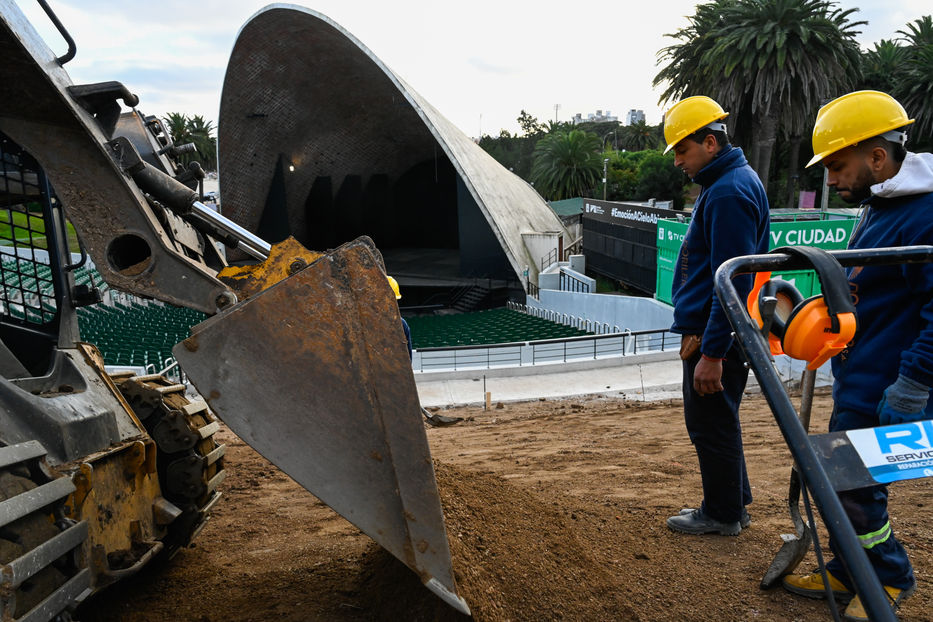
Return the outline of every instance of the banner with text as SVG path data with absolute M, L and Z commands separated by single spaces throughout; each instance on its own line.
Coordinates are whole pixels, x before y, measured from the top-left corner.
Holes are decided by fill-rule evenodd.
M 600 221 L 654 231 L 660 219 L 675 219 L 679 216 L 684 217 L 684 212 L 656 207 L 647 206 L 635 203 L 625 203 L 584 199 L 584 218 L 591 218 Z
M 874 428 L 847 431 L 846 435 L 873 478 L 880 483 L 933 476 L 933 421 L 928 420 Z

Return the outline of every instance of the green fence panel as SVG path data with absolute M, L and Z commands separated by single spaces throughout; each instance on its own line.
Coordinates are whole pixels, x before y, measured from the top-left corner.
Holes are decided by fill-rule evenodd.
M 819 220 L 810 215 L 802 216 L 804 219 L 772 221 L 771 225 L 769 249 L 785 246 L 805 245 L 830 250 L 846 248 L 856 221 L 855 217 L 824 212 Z M 657 266 L 655 298 L 660 301 L 671 305 L 671 289 L 678 252 L 689 225 L 689 219 L 683 220 L 658 220 L 657 231 Z M 793 271 L 791 272 L 778 272 L 773 276 L 792 281 L 805 298 L 821 292 L 819 282 L 813 271 Z

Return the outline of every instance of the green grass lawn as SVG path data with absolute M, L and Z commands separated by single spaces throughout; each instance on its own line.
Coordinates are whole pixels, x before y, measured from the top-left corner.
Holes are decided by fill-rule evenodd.
M 47 249 L 47 245 L 45 233 L 45 221 L 41 216 L 34 213 L 9 210 L 0 210 L 0 245 L 11 246 L 22 246 Z M 69 252 L 80 253 L 76 232 L 70 222 L 66 222 Z

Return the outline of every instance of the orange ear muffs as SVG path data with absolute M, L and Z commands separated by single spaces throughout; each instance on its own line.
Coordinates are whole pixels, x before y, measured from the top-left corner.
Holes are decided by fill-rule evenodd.
M 763 329 L 763 321 L 760 314 L 759 301 L 759 294 L 761 289 L 771 278 L 771 272 L 757 272 L 755 276 L 753 287 L 746 300 L 746 306 L 751 318 L 757 321 L 759 329 Z
M 807 369 L 816 369 L 826 361 L 844 348 L 854 336 L 856 325 L 855 313 L 841 313 L 836 315 L 838 328 L 834 328 L 834 318 L 830 314 L 824 296 L 818 295 L 806 300 L 796 306 L 787 321 L 785 331 L 781 341 L 784 353 L 793 358 L 808 361 Z
M 844 270 L 834 258 L 824 251 L 810 247 L 783 247 L 772 251 L 794 255 L 807 259 L 817 272 L 824 293 L 805 300 L 796 288 L 787 281 L 771 280 L 771 273 L 758 273 L 747 303 L 750 315 L 763 330 L 765 324 L 760 314 L 766 298 L 777 298 L 768 332 L 769 349 L 773 355 L 786 354 L 790 357 L 808 362 L 807 369 L 816 369 L 845 347 L 853 338 L 857 328 L 857 320 Z

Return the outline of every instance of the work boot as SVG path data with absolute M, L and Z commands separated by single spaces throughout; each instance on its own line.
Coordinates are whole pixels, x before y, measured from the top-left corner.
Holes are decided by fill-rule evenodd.
M 870 619 L 857 594 L 851 601 L 845 610 L 844 615 L 845 620 L 853 622 L 869 622 Z M 897 607 L 913 593 L 916 587 L 915 585 L 907 589 L 900 589 L 888 586 L 883 586 L 886 593 L 892 606 L 896 612 Z
M 821 599 L 826 597 L 823 579 L 819 571 L 806 575 L 797 575 L 793 574 L 785 576 L 782 581 L 783 587 L 789 592 L 810 598 Z M 834 598 L 841 603 L 849 602 L 855 596 L 847 587 L 827 571 L 827 575 Z
M 744 529 L 748 528 L 751 522 L 751 518 L 746 508 L 743 507 L 742 514 L 740 520 L 740 526 Z M 688 515 L 695 511 L 695 508 L 685 508 L 680 510 L 679 515 Z
M 695 509 L 686 514 L 680 513 L 667 519 L 667 524 L 669 528 L 675 531 L 688 534 L 698 535 L 710 533 L 717 533 L 721 535 L 734 536 L 738 535 L 742 529 L 740 521 L 726 522 L 716 520 L 708 516 L 700 509 Z

